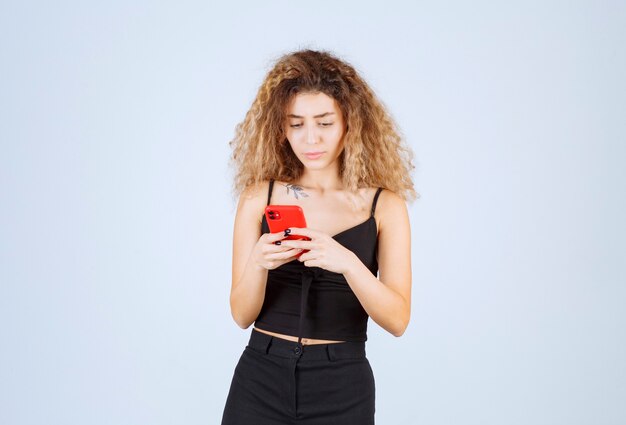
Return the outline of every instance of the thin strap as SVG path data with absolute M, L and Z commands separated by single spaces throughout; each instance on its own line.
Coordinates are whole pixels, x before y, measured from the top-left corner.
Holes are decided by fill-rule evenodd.
M 268 193 L 267 205 L 271 204 L 270 203 L 272 192 L 274 181 L 275 180 L 270 180 L 269 184 Z
M 374 214 L 376 206 L 377 201 L 380 194 L 383 189 L 381 186 L 377 191 L 374 197 L 371 212 L 371 216 L 374 216 Z

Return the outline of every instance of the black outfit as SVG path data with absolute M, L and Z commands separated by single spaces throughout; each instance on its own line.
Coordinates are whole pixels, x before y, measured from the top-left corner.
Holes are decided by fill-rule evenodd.
M 237 364 L 222 419 L 222 425 L 335 424 L 365 425 L 374 424 L 375 398 L 374 376 L 365 354 L 365 345 L 368 316 L 342 275 L 317 267 L 307 267 L 297 259 L 268 272 L 264 303 L 255 324 L 261 329 L 300 337 L 297 343 L 252 330 L 250 340 Z M 355 253 L 376 277 L 378 270 L 376 258 L 377 230 L 374 214 L 376 203 L 382 188 L 378 188 L 373 201 L 370 217 L 366 221 L 332 236 L 341 244 Z M 301 338 L 340 340 L 345 342 L 302 346 Z M 269 229 L 263 215 L 262 232 L 268 233 Z M 270 180 L 268 199 L 269 206 L 273 185 Z

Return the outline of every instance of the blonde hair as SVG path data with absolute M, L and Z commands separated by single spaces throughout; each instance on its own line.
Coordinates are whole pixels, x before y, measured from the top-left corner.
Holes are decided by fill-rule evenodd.
M 351 65 L 324 51 L 302 50 L 287 54 L 279 58 L 262 83 L 254 100 L 243 121 L 236 126 L 235 137 L 229 144 L 232 149 L 231 163 L 235 168 L 233 191 L 236 196 L 249 187 L 270 179 L 295 183 L 303 173 L 304 167 L 286 141 L 285 131 L 286 109 L 291 99 L 298 93 L 323 93 L 336 100 L 344 116 L 346 131 L 344 135 L 344 149 L 339 157 L 339 172 L 344 188 L 355 195 L 360 187 L 383 187 L 394 192 L 409 202 L 420 196 L 415 191 L 411 177 L 413 153 L 404 142 L 394 121 L 370 88 Z

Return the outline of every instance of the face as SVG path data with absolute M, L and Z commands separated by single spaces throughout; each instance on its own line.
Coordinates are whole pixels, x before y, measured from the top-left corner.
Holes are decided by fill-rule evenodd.
M 337 159 L 343 150 L 344 119 L 338 104 L 334 99 L 323 93 L 300 93 L 293 98 L 287 108 L 286 127 L 286 137 L 293 151 L 307 169 L 322 169 L 338 165 Z

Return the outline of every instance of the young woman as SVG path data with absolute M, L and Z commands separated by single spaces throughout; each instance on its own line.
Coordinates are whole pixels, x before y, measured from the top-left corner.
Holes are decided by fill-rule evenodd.
M 373 424 L 375 408 L 374 376 L 364 352 L 368 317 L 395 336 L 401 336 L 409 323 L 411 295 L 410 230 L 406 202 L 417 197 L 410 177 L 412 152 L 405 146 L 389 114 L 354 68 L 327 52 L 303 50 L 280 57 L 263 82 L 254 101 L 231 144 L 236 172 L 234 190 L 240 196 L 234 227 L 231 298 L 231 311 L 236 324 L 245 329 L 254 324 L 250 339 L 236 367 L 222 418 L 222 425 L 245 424 L 266 425 L 281 424 Z M 299 205 L 304 212 L 308 228 L 294 228 L 270 234 L 263 210 L 268 205 Z M 304 236 L 311 240 L 285 240 L 288 234 Z

